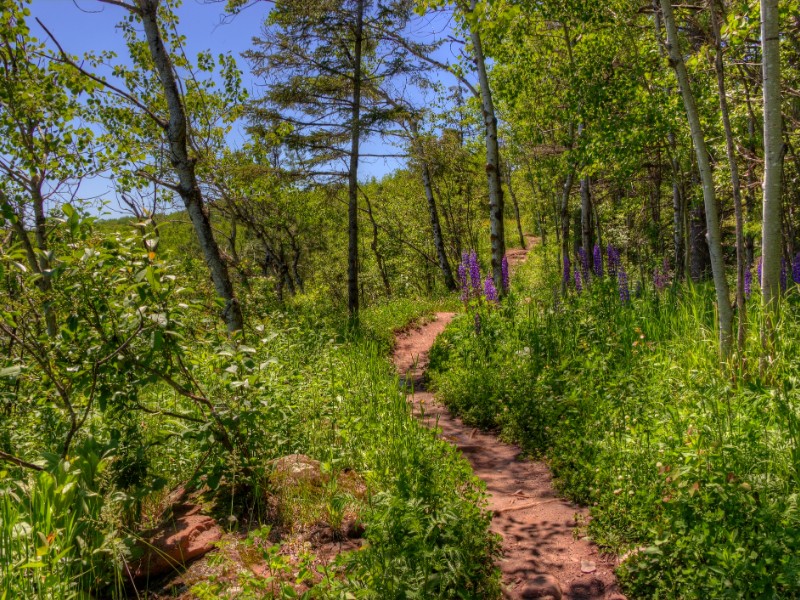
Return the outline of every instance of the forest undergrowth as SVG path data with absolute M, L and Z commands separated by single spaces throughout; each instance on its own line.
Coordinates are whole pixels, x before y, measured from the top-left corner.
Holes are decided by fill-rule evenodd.
M 357 327 L 317 297 L 303 297 L 279 307 L 269 291 L 253 286 L 248 297 L 250 327 L 235 345 L 218 328 L 205 291 L 191 287 L 192 277 L 163 258 L 146 253 L 137 237 L 93 233 L 92 219 L 70 211 L 58 233 L 72 254 L 65 254 L 58 273 L 59 291 L 53 302 L 68 317 L 53 340 L 25 328 L 24 309 L 37 287 L 28 285 L 4 311 L 2 324 L 28 350 L 2 364 L 0 449 L 14 448 L 22 467 L 6 462 L 0 472 L 0 598 L 64 599 L 131 595 L 130 565 L 144 531 L 158 522 L 170 491 L 180 487 L 203 490 L 220 525 L 263 551 L 278 573 L 267 578 L 248 575 L 200 582 L 194 591 L 200 597 L 319 597 L 396 598 L 494 597 L 498 590 L 493 561 L 496 543 L 488 530 L 483 491 L 464 459 L 413 418 L 389 358 L 394 332 L 433 312 L 442 301 L 401 299 L 364 309 Z M 258 536 L 278 524 L 286 531 L 320 522 L 336 531 L 346 514 L 355 516 L 364 527 L 362 547 L 315 571 L 309 558 L 299 572 L 279 555 L 274 537 Z M 281 493 L 271 475 L 274 458 L 301 453 L 319 461 L 325 483 L 315 498 L 293 498 L 294 506 L 282 513 L 303 515 L 301 519 L 276 522 L 269 500 Z M 22 280 L 29 277 L 13 252 L 2 256 L 3 273 Z M 85 421 L 73 432 L 70 411 Z M 360 494 L 344 483 L 357 478 Z M 138 582 L 138 592 L 146 597 L 147 587 Z
M 432 348 L 430 374 L 439 397 L 468 424 L 501 430 L 503 438 L 521 443 L 530 454 L 548 460 L 563 494 L 593 508 L 585 532 L 604 549 L 625 556 L 618 574 L 631 598 L 795 598 L 800 592 L 800 510 L 797 505 L 800 476 L 800 399 L 798 395 L 800 320 L 800 294 L 793 288 L 785 295 L 772 363 L 759 368 L 759 299 L 755 293 L 748 307 L 752 320 L 745 353 L 720 368 L 716 343 L 713 290 L 706 286 L 639 286 L 639 292 L 628 288 L 627 277 L 593 276 L 563 299 L 552 249 L 537 248 L 515 277 L 509 298 L 500 306 L 470 305 L 470 313 L 456 318 Z

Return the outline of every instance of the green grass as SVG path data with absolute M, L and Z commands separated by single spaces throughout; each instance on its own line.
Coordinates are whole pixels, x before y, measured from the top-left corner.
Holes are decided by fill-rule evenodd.
M 668 290 L 660 294 L 648 289 L 628 306 L 621 306 L 614 281 L 596 281 L 584 294 L 555 302 L 558 274 L 552 270 L 553 259 L 539 251 L 518 274 L 513 294 L 504 307 L 484 313 L 479 336 L 469 315 L 456 319 L 436 344 L 432 358 L 432 380 L 442 399 L 471 424 L 501 428 L 504 437 L 518 441 L 532 454 L 547 458 L 565 495 L 594 507 L 588 530 L 596 542 L 615 551 L 638 549 L 619 572 L 632 598 L 796 597 L 800 592 L 800 515 L 797 504 L 800 467 L 800 401 L 796 384 L 800 370 L 797 347 L 800 328 L 799 293 L 791 289 L 785 301 L 774 362 L 763 377 L 758 373 L 758 299 L 751 300 L 750 313 L 753 320 L 743 367 L 720 368 L 717 360 L 713 291 L 703 286 Z

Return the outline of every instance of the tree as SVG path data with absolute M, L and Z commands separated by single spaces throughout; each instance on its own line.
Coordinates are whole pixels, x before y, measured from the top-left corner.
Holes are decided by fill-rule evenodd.
M 768 315 L 764 325 L 763 336 L 765 343 L 772 334 L 775 326 L 781 287 L 780 279 L 782 250 L 781 217 L 781 183 L 783 163 L 783 145 L 781 103 L 781 79 L 778 0 L 761 0 L 761 34 L 764 112 L 764 165 L 762 240 L 762 301 L 767 311 Z
M 192 130 L 172 57 L 164 42 L 159 19 L 171 17 L 170 4 L 165 4 L 161 13 L 159 0 L 134 0 L 133 4 L 115 0 L 99 0 L 104 3 L 124 7 L 143 27 L 147 51 L 146 55 L 137 51 L 142 48 L 131 39 L 129 46 L 135 64 L 142 70 L 155 72 L 160 88 L 160 96 L 148 98 L 153 102 L 149 106 L 132 92 L 124 92 L 81 68 L 62 53 L 62 59 L 71 64 L 89 77 L 102 84 L 128 102 L 128 109 L 137 110 L 149 120 L 162 135 L 166 145 L 165 156 L 174 176 L 174 181 L 157 180 L 160 184 L 179 195 L 188 213 L 217 294 L 225 302 L 221 315 L 230 334 L 242 330 L 244 323 L 241 307 L 233 286 L 227 266 L 215 238 L 206 204 L 197 174 L 197 159 Z M 144 169 L 139 169 L 136 174 L 151 180 L 156 176 Z M 128 82 L 137 80 L 135 76 L 126 78 Z
M 671 0 L 661 0 L 662 13 L 667 34 L 667 45 L 670 63 L 676 74 L 680 88 L 695 148 L 697 162 L 702 184 L 707 230 L 707 237 L 717 301 L 720 352 L 723 358 L 727 358 L 731 352 L 732 340 L 732 312 L 721 244 L 719 219 L 716 196 L 709 156 L 698 110 L 690 84 L 679 41 Z
M 269 15 L 264 36 L 246 56 L 251 62 L 254 74 L 265 78 L 269 89 L 264 98 L 254 104 L 250 115 L 253 133 L 257 136 L 278 133 L 295 157 L 297 169 L 316 179 L 340 181 L 346 177 L 348 192 L 348 307 L 351 315 L 357 315 L 359 306 L 358 212 L 358 171 L 362 155 L 360 145 L 363 138 L 381 132 L 382 125 L 390 121 L 394 109 L 378 91 L 398 78 L 411 77 L 416 70 L 416 63 L 397 42 L 410 16 L 411 3 L 406 0 L 329 0 L 313 3 L 301 3 L 278 0 Z M 348 164 L 345 173 L 337 169 L 337 163 Z
M 14 237 L 24 248 L 28 266 L 36 276 L 36 285 L 44 297 L 43 317 L 48 335 L 53 338 L 57 333 L 58 322 L 55 305 L 48 299 L 52 294 L 52 272 L 54 257 L 49 239 L 50 228 L 47 205 L 68 200 L 83 178 L 97 169 L 91 145 L 93 138 L 91 131 L 82 124 L 83 108 L 78 99 L 82 93 L 91 92 L 94 86 L 70 69 L 52 61 L 52 56 L 40 42 L 32 36 L 25 20 L 29 13 L 24 2 L 14 1 L 7 6 L 0 17 L 0 139 L 0 203 L 2 214 L 14 230 Z

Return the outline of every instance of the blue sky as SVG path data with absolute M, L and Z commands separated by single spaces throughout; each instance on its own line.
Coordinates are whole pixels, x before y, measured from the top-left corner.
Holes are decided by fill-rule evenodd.
M 251 47 L 252 38 L 259 35 L 269 9 L 268 2 L 259 2 L 235 16 L 225 16 L 224 3 L 205 0 L 186 0 L 178 10 L 180 31 L 186 38 L 186 49 L 190 57 L 204 50 L 211 50 L 213 54 L 230 53 L 236 58 L 243 73 L 243 82 L 253 96 L 261 94 L 251 76 L 241 53 Z M 117 53 L 120 61 L 127 62 L 127 52 L 121 32 L 115 27 L 126 14 L 123 8 L 101 3 L 97 0 L 31 0 L 32 17 L 38 17 L 52 33 L 68 53 L 78 56 L 91 51 L 111 50 Z M 379 177 L 397 168 L 401 162 L 396 159 L 371 158 L 363 160 L 360 167 L 360 179 Z M 80 195 L 84 197 L 100 197 L 110 200 L 112 210 L 116 205 L 113 184 L 105 177 L 83 182 Z M 398 149 L 376 141 L 368 141 L 363 147 L 364 153 L 383 154 L 397 153 Z M 434 19 L 417 30 L 417 34 L 442 33 L 442 25 Z M 245 138 L 238 128 L 229 138 L 231 145 L 238 145 Z M 46 33 L 31 19 L 32 34 L 46 40 Z M 449 27 L 445 24 L 444 29 L 449 32 Z

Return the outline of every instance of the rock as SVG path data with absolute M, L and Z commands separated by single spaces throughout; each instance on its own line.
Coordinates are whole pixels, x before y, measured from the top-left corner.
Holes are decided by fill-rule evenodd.
M 136 579 L 152 578 L 184 566 L 189 562 L 204 555 L 214 548 L 214 544 L 221 539 L 222 531 L 213 518 L 200 513 L 200 507 L 195 505 L 182 505 L 174 509 L 172 519 L 143 536 L 145 540 L 136 545 L 142 555 L 128 566 Z
M 547 574 L 538 574 L 525 581 L 515 588 L 514 593 L 515 598 L 526 599 L 535 599 L 542 600 L 546 598 L 551 598 L 558 600 L 562 600 L 562 590 L 559 582 L 554 576 Z
M 320 462 L 305 455 L 301 454 L 292 454 L 273 460 L 273 467 L 272 480 L 288 486 L 294 486 L 307 485 L 310 487 L 315 487 L 322 486 L 326 481 L 326 477 L 322 475 Z
M 585 560 L 581 560 L 581 573 L 592 573 L 596 571 L 596 566 L 593 561 Z

